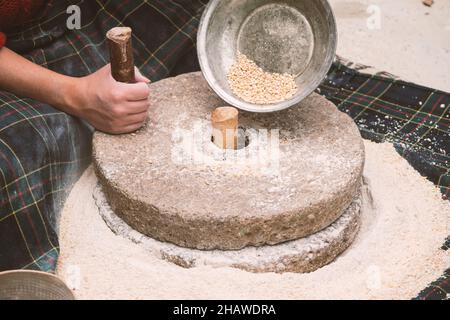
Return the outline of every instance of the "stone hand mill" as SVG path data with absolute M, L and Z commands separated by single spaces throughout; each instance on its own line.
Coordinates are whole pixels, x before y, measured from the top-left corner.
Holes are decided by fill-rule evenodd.
M 364 162 L 364 146 L 358 130 L 352 120 L 329 101 L 313 92 L 324 78 L 333 60 L 336 46 L 336 28 L 332 12 L 326 0 L 300 1 L 212 0 L 206 8 L 200 24 L 197 46 L 202 72 L 186 74 L 151 84 L 151 106 L 147 125 L 134 134 L 115 136 L 97 132 L 94 138 L 94 167 L 100 182 L 95 195 L 102 216 L 112 230 L 146 247 L 153 254 L 184 267 L 194 267 L 198 265 L 229 266 L 255 272 L 310 272 L 332 261 L 349 246 L 357 234 L 360 220 L 362 173 Z M 227 83 L 227 73 L 238 52 L 242 52 L 267 71 L 294 75 L 298 91 L 292 98 L 275 104 L 259 105 L 244 101 L 231 92 Z M 131 30 L 116 27 L 107 35 L 110 43 L 113 75 L 120 82 L 132 78 Z

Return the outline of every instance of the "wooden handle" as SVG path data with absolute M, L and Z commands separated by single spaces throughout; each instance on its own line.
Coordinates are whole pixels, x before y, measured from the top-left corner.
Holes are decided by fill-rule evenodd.
M 111 68 L 112 75 L 115 80 L 120 82 L 131 83 L 135 83 L 135 76 L 133 52 L 131 37 L 132 33 L 131 28 L 125 27 L 115 27 L 108 31 L 106 35 L 109 45 Z
M 220 107 L 215 109 L 211 116 L 212 128 L 212 135 L 213 141 L 219 148 L 226 149 L 237 149 L 238 145 L 238 110 L 233 107 Z

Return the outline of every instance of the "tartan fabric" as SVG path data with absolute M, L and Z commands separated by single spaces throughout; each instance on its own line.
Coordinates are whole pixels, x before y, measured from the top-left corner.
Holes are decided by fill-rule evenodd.
M 417 297 L 412 300 L 449 300 L 448 296 L 450 291 L 450 268 L 448 268 L 441 277 L 432 283 L 426 288 L 419 293 Z
M 450 199 L 450 94 L 403 81 L 391 76 L 381 76 L 377 74 L 365 74 L 346 66 L 338 61 L 333 65 L 327 77 L 318 90 L 322 94 L 336 104 L 340 110 L 352 117 L 358 126 L 363 137 L 378 142 L 388 141 L 393 143 L 397 151 L 418 171 L 439 186 L 445 199 Z
M 0 269 L 27 268 L 53 271 L 58 253 L 57 228 L 60 209 L 67 192 L 90 160 L 91 128 L 81 121 L 58 111 L 47 105 L 0 91 L 0 167 L 2 175 L 0 185 Z M 206 0 L 92 1 L 61 1 L 50 2 L 45 15 L 38 24 L 34 24 L 21 31 L 9 32 L 7 46 L 34 62 L 61 73 L 73 76 L 84 76 L 97 70 L 109 61 L 105 40 L 105 32 L 116 25 L 132 26 L 135 62 L 142 72 L 153 81 L 181 73 L 198 70 L 198 64 L 194 45 L 199 17 Z M 450 98 L 448 94 L 401 81 L 391 77 L 364 74 L 337 61 L 331 69 L 327 78 L 318 90 L 354 119 L 364 137 L 377 141 L 391 140 L 399 152 L 419 171 L 440 186 L 444 196 L 449 197 L 449 108 Z M 82 29 L 68 31 L 65 25 L 67 17 L 66 10 L 70 4 L 79 4 L 82 14 Z M 434 298 L 439 295 L 430 292 L 438 287 L 448 291 L 448 273 L 427 288 L 419 298 Z
M 317 91 L 336 104 L 339 109 L 352 117 L 358 126 L 363 137 L 376 142 L 390 141 L 398 152 L 418 171 L 436 184 L 441 190 L 443 198 L 450 200 L 450 94 L 403 81 L 385 72 L 373 74 L 361 73 L 356 69 L 366 69 L 358 64 L 352 68 L 347 67 L 346 62 L 339 59 L 333 65 L 325 79 Z M 450 268 L 442 276 L 420 292 L 416 299 L 424 300 L 435 299 L 447 299 L 450 292 Z M 450 245 L 450 234 L 443 242 L 442 250 L 447 250 Z

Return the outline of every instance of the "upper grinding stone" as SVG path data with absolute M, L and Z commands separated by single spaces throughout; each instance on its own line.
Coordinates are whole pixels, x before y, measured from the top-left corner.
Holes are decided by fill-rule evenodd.
M 209 88 L 200 73 L 191 73 L 151 84 L 149 120 L 145 127 L 134 134 L 115 136 L 97 132 L 94 137 L 94 166 L 109 203 L 114 211 L 133 228 L 156 239 L 187 247 L 201 249 L 238 249 L 251 245 L 275 244 L 304 237 L 325 228 L 342 215 L 359 191 L 364 161 L 364 147 L 358 129 L 351 119 L 323 97 L 313 94 L 296 106 L 276 113 L 257 113 L 239 112 L 239 125 L 247 130 L 250 142 L 246 148 L 224 152 L 211 142 L 210 116 L 214 109 L 225 105 Z

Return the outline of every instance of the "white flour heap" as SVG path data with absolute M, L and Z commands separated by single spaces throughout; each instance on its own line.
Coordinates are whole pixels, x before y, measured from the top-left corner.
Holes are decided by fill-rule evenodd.
M 439 249 L 450 232 L 450 203 L 441 199 L 440 191 L 430 182 L 418 174 L 394 149 L 391 144 L 377 144 L 366 141 L 366 165 L 364 175 L 371 189 L 372 201 L 366 198 L 362 219 L 362 226 L 356 241 L 336 261 L 314 272 L 308 274 L 280 273 L 255 274 L 236 269 L 204 267 L 185 269 L 154 257 L 142 247 L 112 233 L 100 217 L 91 194 L 97 181 L 92 169 L 88 169 L 73 189 L 63 212 L 60 237 L 61 253 L 57 272 L 73 289 L 77 298 L 124 299 L 331 299 L 409 299 L 416 296 L 418 292 L 443 273 L 450 263 L 449 253 Z

